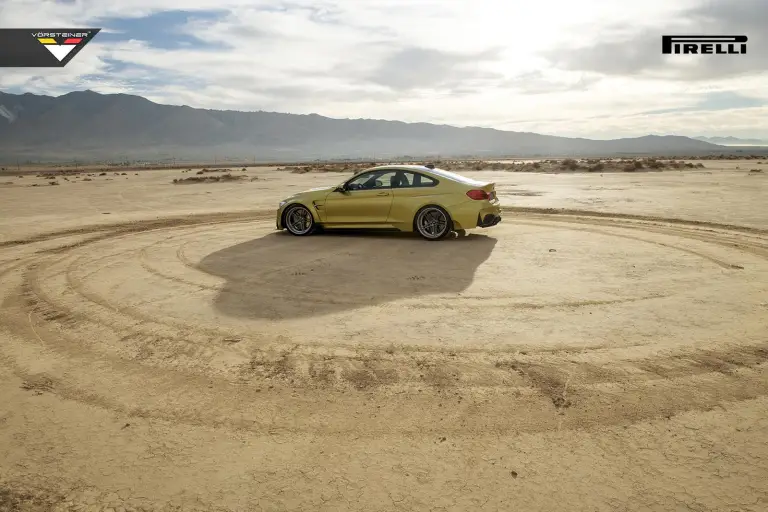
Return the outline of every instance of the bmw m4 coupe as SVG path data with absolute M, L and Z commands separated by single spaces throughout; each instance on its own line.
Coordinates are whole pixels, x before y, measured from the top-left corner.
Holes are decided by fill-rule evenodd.
M 393 229 L 405 232 L 416 232 L 427 240 L 440 240 L 452 232 L 460 232 L 478 227 L 485 228 L 498 224 L 501 220 L 501 212 L 494 183 L 477 181 L 451 172 L 429 166 L 407 165 L 384 165 L 363 170 L 337 186 L 313 189 L 296 194 L 280 202 L 276 216 L 276 227 L 297 236 L 309 235 L 322 228 L 335 229 Z

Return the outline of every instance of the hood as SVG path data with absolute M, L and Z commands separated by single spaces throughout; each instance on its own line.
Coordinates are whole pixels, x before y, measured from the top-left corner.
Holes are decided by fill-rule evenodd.
M 336 187 L 336 185 L 332 186 L 320 187 L 310 189 L 300 192 L 293 194 L 285 200 L 290 200 L 298 198 L 309 198 L 313 199 L 320 198 L 325 198 L 326 195 Z

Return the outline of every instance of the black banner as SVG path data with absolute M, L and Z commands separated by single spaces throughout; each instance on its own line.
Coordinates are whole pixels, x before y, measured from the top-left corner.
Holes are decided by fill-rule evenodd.
M 63 67 L 77 55 L 85 46 L 101 29 L 97 28 L 32 28 L 28 29 L 0 29 L 0 67 Z

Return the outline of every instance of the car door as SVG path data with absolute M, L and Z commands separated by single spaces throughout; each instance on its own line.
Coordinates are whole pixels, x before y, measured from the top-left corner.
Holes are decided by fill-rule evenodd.
M 390 210 L 388 222 L 392 224 L 408 224 L 412 223 L 417 210 L 426 202 L 429 202 L 429 196 L 433 196 L 439 193 L 437 180 L 423 174 L 407 171 L 399 171 L 399 179 L 395 179 L 398 186 L 393 189 L 393 202 Z
M 382 224 L 386 223 L 393 200 L 391 180 L 395 175 L 395 171 L 373 171 L 356 177 L 346 183 L 347 190 L 343 192 L 337 191 L 331 192 L 326 198 L 325 204 L 326 216 L 326 224 L 343 224 L 347 225 L 362 224 Z

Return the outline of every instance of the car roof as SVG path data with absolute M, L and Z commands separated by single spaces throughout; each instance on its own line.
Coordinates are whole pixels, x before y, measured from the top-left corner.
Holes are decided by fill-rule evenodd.
M 485 182 L 481 182 L 468 177 L 439 168 L 433 168 L 422 165 L 404 164 L 389 164 L 369 168 L 362 170 L 354 175 L 358 175 L 366 172 L 382 170 L 408 170 L 422 172 L 426 174 L 430 174 L 436 177 L 442 177 L 467 185 L 476 186 L 485 185 Z
M 428 172 L 432 169 L 423 165 L 405 164 L 387 164 L 364 169 L 364 170 L 360 172 L 366 172 L 378 170 L 411 170 L 424 172 Z

